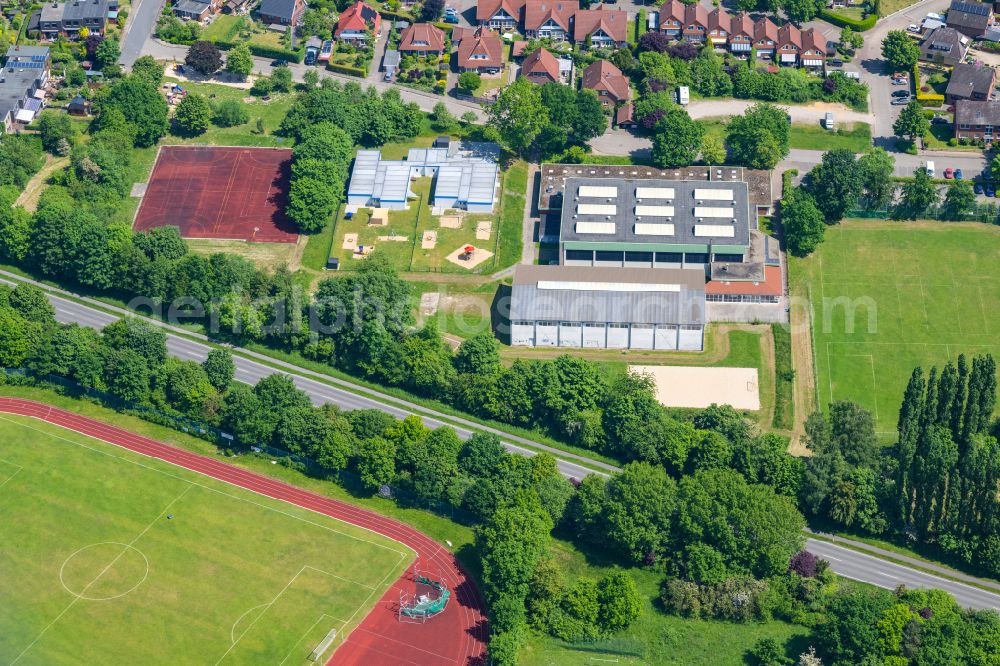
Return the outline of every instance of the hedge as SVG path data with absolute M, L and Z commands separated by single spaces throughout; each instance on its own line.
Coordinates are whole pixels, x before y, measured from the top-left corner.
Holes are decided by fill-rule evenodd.
M 443 22 L 434 22 L 433 25 L 443 31 L 448 35 L 450 35 L 455 27 L 455 25 Z
M 820 18 L 834 25 L 842 28 L 849 26 L 855 31 L 862 32 L 869 30 L 874 27 L 877 21 L 877 16 L 874 14 L 870 14 L 861 20 L 855 19 L 838 14 L 832 10 L 824 9 L 817 14 Z
M 925 93 L 920 90 L 919 65 L 914 65 L 912 73 L 914 87 L 916 95 L 916 99 L 922 106 L 935 107 L 943 105 L 945 100 L 945 96 L 937 93 Z
M 287 49 L 257 44 L 250 42 L 243 42 L 242 39 L 240 43 L 246 43 L 252 55 L 264 58 L 280 59 L 292 62 L 300 63 L 304 57 L 304 47 L 295 51 Z M 227 40 L 218 40 L 214 42 L 217 47 L 222 50 L 229 50 L 235 47 L 238 42 L 231 42 Z
M 356 77 L 364 78 L 367 74 L 366 70 L 360 68 L 328 62 L 326 68 L 330 71 Z

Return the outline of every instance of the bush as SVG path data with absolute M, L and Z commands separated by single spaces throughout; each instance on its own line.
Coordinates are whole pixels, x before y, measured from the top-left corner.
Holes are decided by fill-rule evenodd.
M 255 79 L 250 90 L 251 95 L 262 97 L 270 94 L 274 88 L 270 78 L 261 76 Z
M 249 113 L 245 106 L 238 100 L 234 99 L 224 99 L 216 108 L 212 120 L 215 125 L 219 127 L 232 127 L 244 124 L 249 121 Z
M 819 11 L 818 17 L 836 26 L 841 27 L 850 26 L 853 30 L 862 32 L 869 30 L 875 26 L 878 17 L 873 13 L 860 20 L 838 14 L 834 11 L 824 9 Z
M 470 94 L 474 93 L 480 86 L 482 80 L 481 75 L 475 72 L 463 72 L 458 79 L 458 85 L 460 89 Z
M 331 62 L 327 64 L 327 69 L 330 71 L 356 77 L 364 78 L 367 73 L 364 69 L 345 65 L 336 64 Z

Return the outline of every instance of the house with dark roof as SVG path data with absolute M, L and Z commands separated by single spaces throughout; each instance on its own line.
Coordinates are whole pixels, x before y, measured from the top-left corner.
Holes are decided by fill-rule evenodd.
M 577 44 L 584 44 L 589 37 L 591 46 L 595 48 L 626 48 L 628 23 L 627 12 L 622 10 L 603 9 L 603 5 L 598 5 L 598 9 L 577 11 L 575 20 L 574 39 Z
M 46 2 L 40 10 L 38 30 L 49 39 L 59 35 L 75 36 L 82 28 L 86 28 L 92 34 L 103 34 L 109 19 L 109 14 L 118 10 L 118 0 L 75 0 L 71 2 Z
M 954 0 L 951 4 L 946 15 L 946 25 L 957 30 L 968 37 L 981 38 L 987 30 L 993 23 L 993 9 L 991 4 L 975 2 L 966 2 L 959 0 Z
M 983 101 L 992 99 L 996 80 L 996 70 L 991 66 L 960 63 L 953 68 L 945 93 L 946 103 L 953 104 L 959 100 L 968 100 Z
M 402 31 L 398 50 L 405 53 L 415 54 L 422 57 L 431 54 L 439 56 L 445 51 L 445 36 L 443 31 L 430 23 L 414 23 Z
M 622 102 L 628 102 L 631 98 L 631 90 L 629 80 L 615 65 L 606 60 L 600 59 L 592 63 L 584 70 L 582 78 L 582 87 L 596 92 L 601 100 L 602 105 L 606 108 L 613 108 Z
M 306 4 L 305 0 L 263 0 L 258 11 L 261 22 L 283 25 L 299 25 L 306 8 Z
M 453 43 L 457 43 L 457 64 L 461 72 L 469 71 L 484 74 L 499 74 L 503 66 L 502 52 L 503 46 L 499 37 L 485 26 L 480 26 L 474 30 L 466 28 L 457 28 L 453 31 L 452 38 Z
M 485 25 L 494 30 L 513 30 L 521 23 L 525 4 L 525 0 L 479 0 L 476 11 L 477 21 L 480 25 Z
M 993 142 L 996 136 L 1000 136 L 1000 101 L 996 100 L 982 101 L 958 100 L 955 105 L 955 118 L 954 127 L 956 139 L 982 140 L 988 142 Z
M 925 61 L 952 66 L 956 65 L 962 62 L 968 52 L 971 40 L 966 36 L 952 28 L 945 27 L 936 29 L 929 33 L 920 45 L 921 54 L 920 58 Z
M 356 2 L 341 14 L 334 31 L 334 36 L 338 40 L 361 44 L 367 43 L 369 31 L 377 35 L 380 29 L 381 21 L 380 14 L 372 7 L 363 2 Z
M 173 7 L 174 14 L 180 18 L 188 20 L 198 21 L 202 21 L 213 15 L 219 11 L 220 7 L 217 1 L 210 2 L 207 0 L 178 0 Z
M 565 41 L 571 34 L 575 15 L 579 12 L 579 4 L 577 0 L 528 0 L 524 6 L 524 28 L 525 36 L 534 39 L 549 39 L 555 42 Z
M 538 48 L 524 59 L 521 69 L 521 75 L 533 83 L 541 85 L 548 83 L 560 83 L 560 66 L 557 58 L 545 48 Z
M 42 108 L 45 97 L 44 86 L 48 80 L 51 61 L 48 47 L 41 46 L 13 45 L 7 50 L 5 62 L 0 79 L 0 127 L 7 133 L 12 133 L 21 126 L 31 123 Z

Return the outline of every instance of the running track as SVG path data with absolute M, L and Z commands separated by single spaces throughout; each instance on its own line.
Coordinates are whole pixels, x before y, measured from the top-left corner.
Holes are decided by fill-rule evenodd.
M 449 551 L 422 533 L 404 524 L 364 509 L 301 489 L 214 459 L 185 451 L 102 422 L 33 401 L 0 396 L 0 411 L 39 419 L 79 433 L 234 485 L 276 499 L 373 531 L 402 543 L 415 551 L 419 568 L 445 580 L 454 597 L 445 612 L 423 624 L 398 623 L 395 612 L 401 588 L 412 588 L 409 571 L 389 589 L 371 612 L 327 661 L 338 666 L 442 666 L 456 664 L 466 666 L 485 663 L 486 643 L 488 632 L 485 604 L 476 585 Z

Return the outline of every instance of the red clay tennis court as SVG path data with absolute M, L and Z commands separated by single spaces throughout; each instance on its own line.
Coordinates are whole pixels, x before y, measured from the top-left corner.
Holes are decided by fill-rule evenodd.
M 297 235 L 294 224 L 284 214 L 290 177 L 291 150 L 269 148 L 164 146 L 160 150 L 136 218 L 135 229 L 141 231 L 168 225 L 178 226 L 184 238 L 243 240 L 257 242 L 296 242 Z

